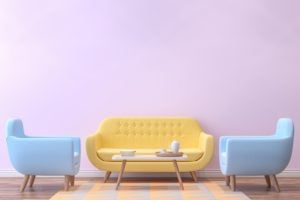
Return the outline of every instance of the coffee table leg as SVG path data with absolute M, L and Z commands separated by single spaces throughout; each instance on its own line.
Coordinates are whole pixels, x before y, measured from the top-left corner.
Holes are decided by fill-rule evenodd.
M 117 182 L 116 189 L 117 190 L 120 184 L 122 177 L 126 164 L 126 160 L 123 160 L 122 163 L 121 170 L 119 174 Z
M 176 172 L 177 176 L 180 186 L 180 187 L 183 191 L 184 189 L 182 181 L 179 170 L 177 163 L 177 161 L 175 160 L 173 160 L 174 167 Z

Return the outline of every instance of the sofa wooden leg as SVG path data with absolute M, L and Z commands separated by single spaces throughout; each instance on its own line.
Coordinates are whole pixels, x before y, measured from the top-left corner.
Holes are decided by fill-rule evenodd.
M 35 175 L 31 175 L 29 179 L 29 187 L 32 188 L 35 180 Z
M 190 173 L 192 177 L 194 182 L 198 182 L 196 171 L 194 171 L 190 172 Z
M 270 176 L 271 178 L 276 191 L 279 192 L 280 192 L 280 188 L 277 180 L 276 175 L 272 175 Z
M 109 178 L 111 174 L 111 171 L 107 171 L 104 178 L 104 183 L 107 182 L 107 181 Z
M 68 191 L 70 182 L 70 176 L 69 175 L 65 175 L 64 184 L 64 190 L 67 191 Z
M 235 191 L 236 191 L 236 176 L 234 175 L 232 175 L 232 190 Z
M 225 176 L 225 182 L 227 186 L 230 186 L 230 176 Z
M 271 183 L 270 176 L 268 175 L 266 175 L 264 176 L 267 184 L 267 188 L 270 189 L 271 187 Z
M 27 184 L 30 176 L 29 175 L 25 175 L 24 178 L 23 182 L 20 188 L 20 192 L 23 192 L 24 191 Z

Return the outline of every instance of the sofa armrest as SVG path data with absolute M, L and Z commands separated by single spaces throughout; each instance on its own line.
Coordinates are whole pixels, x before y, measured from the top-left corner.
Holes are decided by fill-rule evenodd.
M 213 145 L 213 136 L 204 132 L 203 131 L 200 135 L 199 140 L 199 148 L 203 149 L 204 150 L 212 146 L 210 145 Z
M 204 132 L 203 131 L 200 135 L 199 140 L 199 148 L 203 150 L 204 152 L 203 156 L 201 158 L 201 166 L 198 167 L 201 168 L 202 168 L 208 164 L 211 160 L 213 156 L 214 150 L 214 140 L 213 136 Z
M 98 136 L 95 134 L 91 135 L 86 138 L 86 150 L 88 158 L 90 161 L 94 166 L 98 166 L 99 163 L 98 162 L 99 159 L 97 155 L 97 151 L 99 147 L 101 144 L 100 137 L 96 137 Z

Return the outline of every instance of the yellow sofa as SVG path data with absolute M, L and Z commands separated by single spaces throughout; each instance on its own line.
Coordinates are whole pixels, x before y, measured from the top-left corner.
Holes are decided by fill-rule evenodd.
M 167 149 L 173 140 L 179 141 L 181 146 L 180 151 L 184 152 L 189 158 L 185 161 L 179 161 L 178 165 L 180 172 L 194 172 L 204 168 L 210 161 L 213 154 L 214 146 L 213 137 L 202 130 L 197 121 L 191 118 L 183 117 L 116 117 L 106 119 L 101 123 L 97 131 L 86 139 L 86 150 L 89 160 L 96 168 L 110 172 L 119 172 L 121 167 L 121 162 L 116 161 L 112 161 L 112 155 L 119 154 L 121 149 L 135 149 L 137 154 L 153 154 L 161 149 Z M 154 162 L 128 162 L 125 171 L 130 172 L 174 172 L 174 168 L 172 162 L 165 162 L 158 161 Z

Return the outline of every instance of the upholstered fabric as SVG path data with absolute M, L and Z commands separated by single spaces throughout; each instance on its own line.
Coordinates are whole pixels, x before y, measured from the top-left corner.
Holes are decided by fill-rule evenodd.
M 282 118 L 278 120 L 275 134 L 270 136 L 224 136 L 220 138 L 219 146 L 220 164 L 222 173 L 227 176 L 234 175 L 270 175 L 277 174 L 283 171 L 290 161 L 293 146 L 294 130 L 292 119 Z
M 110 157 L 114 152 L 117 154 L 119 149 L 124 149 L 128 148 L 132 149 L 136 149 L 138 153 L 149 152 L 161 149 L 167 149 L 173 140 L 179 141 L 182 149 L 188 153 L 190 162 L 179 162 L 179 167 L 181 171 L 195 171 L 203 168 L 208 164 L 212 157 L 213 153 L 213 137 L 203 132 L 197 121 L 191 118 L 173 117 L 117 117 L 104 120 L 95 133 L 87 138 L 86 145 L 86 149 L 88 157 L 92 164 L 96 166 L 98 169 L 110 171 L 120 171 L 120 162 L 112 161 Z M 174 171 L 172 163 L 160 162 L 149 162 L 145 163 L 139 162 L 130 162 L 126 167 L 126 171 L 142 171 L 146 172 L 167 171 Z
M 19 119 L 12 119 L 8 120 L 6 128 L 6 138 L 10 160 L 11 160 L 12 164 L 17 171 L 25 175 L 74 175 L 78 173 L 80 165 L 80 138 L 74 137 L 34 137 L 26 136 L 24 133 L 22 121 Z

